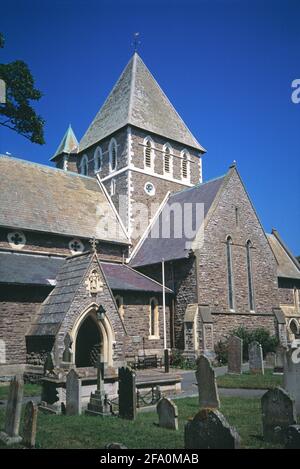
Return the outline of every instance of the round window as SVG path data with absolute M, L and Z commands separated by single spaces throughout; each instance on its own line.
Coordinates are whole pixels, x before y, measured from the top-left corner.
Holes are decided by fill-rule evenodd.
M 151 196 L 155 195 L 155 187 L 151 182 L 147 182 L 144 187 L 145 192 L 149 195 Z
M 17 231 L 12 232 L 8 233 L 7 238 L 9 243 L 11 247 L 18 249 L 22 249 L 26 243 L 26 238 L 23 232 Z
M 78 239 L 74 239 L 69 242 L 69 248 L 72 254 L 81 253 L 83 252 L 84 248 L 84 246 L 82 242 Z

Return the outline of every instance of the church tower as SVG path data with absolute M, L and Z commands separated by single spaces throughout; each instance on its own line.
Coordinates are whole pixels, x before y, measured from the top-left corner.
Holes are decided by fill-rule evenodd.
M 133 245 L 136 243 L 159 206 L 169 192 L 176 192 L 194 185 L 202 181 L 201 157 L 205 151 L 191 133 L 166 96 L 138 54 L 134 54 L 80 142 L 77 158 L 79 172 L 85 175 L 94 175 L 104 184 L 132 239 Z M 143 227 L 136 227 L 137 220 L 144 219 Z

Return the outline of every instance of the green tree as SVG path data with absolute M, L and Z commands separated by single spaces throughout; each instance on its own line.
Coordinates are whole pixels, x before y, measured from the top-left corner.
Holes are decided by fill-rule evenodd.
M 0 104 L 0 125 L 8 128 L 23 136 L 34 143 L 44 144 L 44 125 L 45 121 L 36 112 L 31 105 L 31 101 L 37 101 L 42 97 L 42 93 L 34 87 L 34 79 L 26 63 L 20 60 L 15 61 L 7 64 L 0 64 L 0 77 L 6 84 L 6 104 Z M 4 48 L 4 36 L 0 32 L 0 48 Z

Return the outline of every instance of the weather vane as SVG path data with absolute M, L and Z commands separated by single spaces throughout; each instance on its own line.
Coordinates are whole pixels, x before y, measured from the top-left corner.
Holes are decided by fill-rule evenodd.
M 132 45 L 134 46 L 134 51 L 137 52 L 138 47 L 141 43 L 140 39 L 139 41 L 140 34 L 139 32 L 135 32 L 133 35 L 133 41 Z

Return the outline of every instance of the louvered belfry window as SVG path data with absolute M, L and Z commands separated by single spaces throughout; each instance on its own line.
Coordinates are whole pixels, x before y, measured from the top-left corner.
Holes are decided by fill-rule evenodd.
M 151 167 L 152 165 L 152 152 L 151 143 L 148 139 L 146 143 L 145 154 L 145 163 L 146 167 Z
M 112 146 L 111 151 L 111 169 L 114 170 L 116 169 L 117 156 L 117 152 L 115 142 Z
M 170 173 L 170 150 L 168 147 L 165 149 L 164 162 L 164 169 L 166 173 Z
M 182 175 L 184 179 L 188 178 L 188 162 L 187 155 L 185 154 L 183 155 L 182 164 Z

